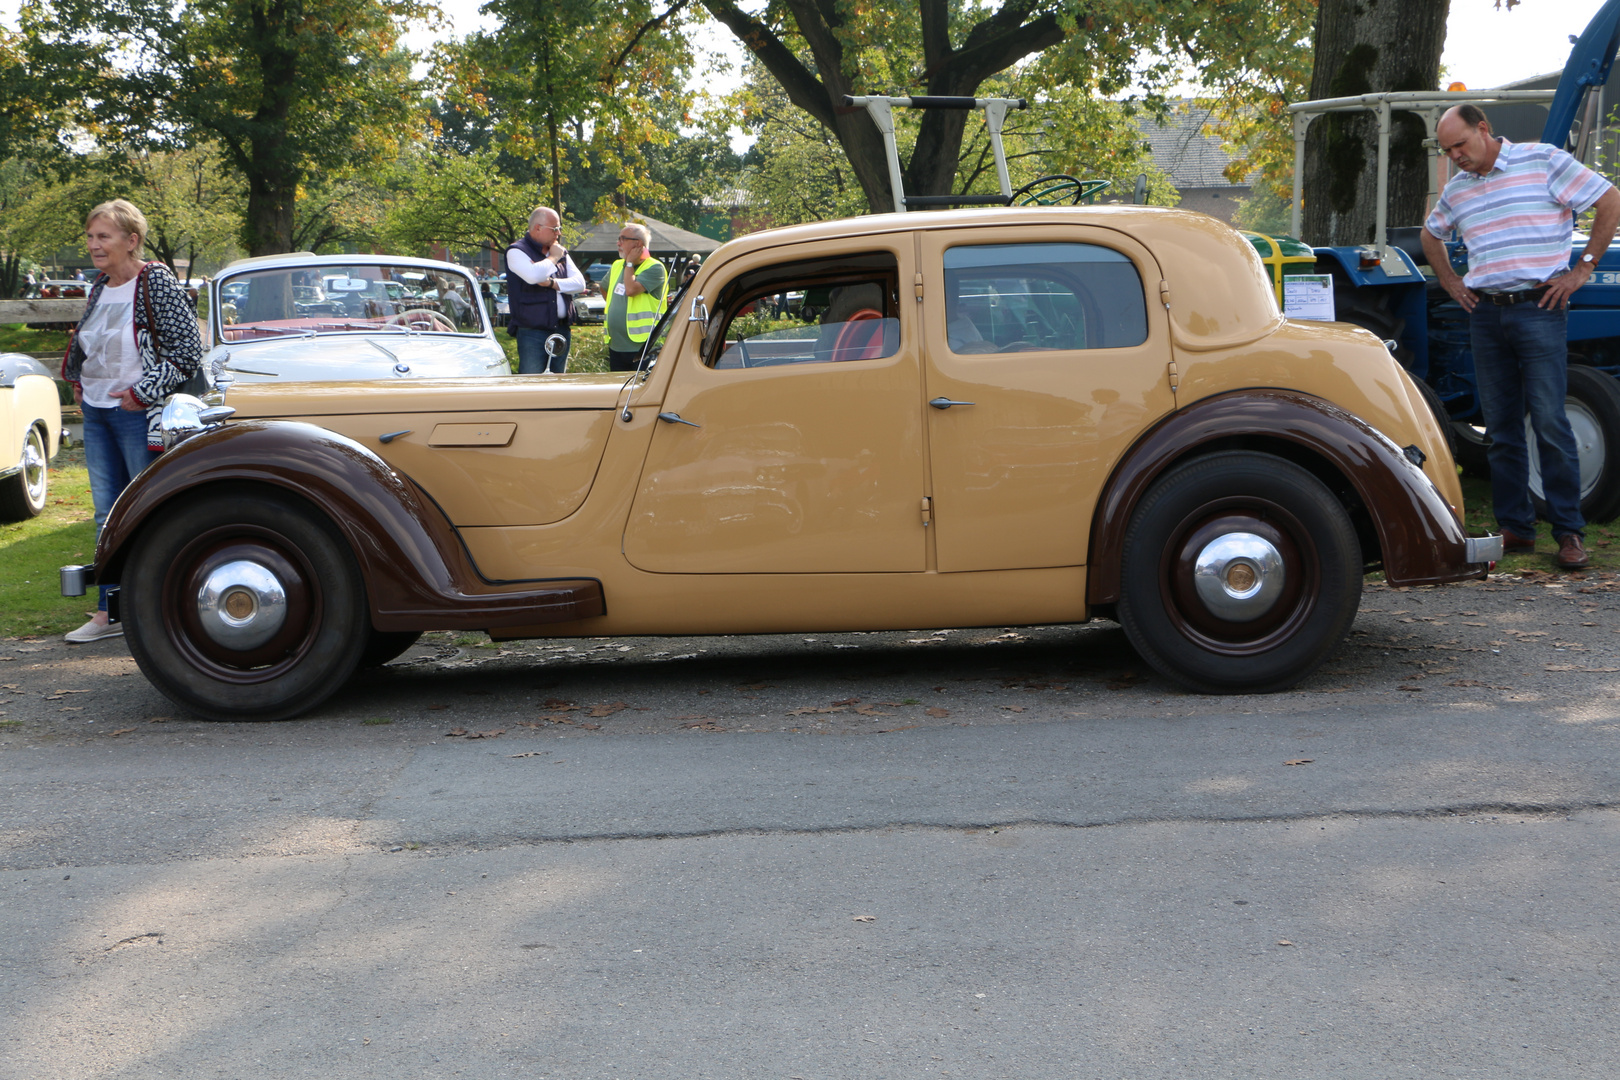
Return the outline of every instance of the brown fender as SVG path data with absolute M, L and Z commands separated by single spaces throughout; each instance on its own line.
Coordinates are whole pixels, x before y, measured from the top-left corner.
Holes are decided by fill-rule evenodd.
M 1164 419 L 1135 444 L 1111 475 L 1092 522 L 1088 599 L 1091 605 L 1112 604 L 1119 599 L 1121 557 L 1126 529 L 1137 503 L 1166 468 L 1207 444 L 1245 440 L 1241 445 L 1262 449 L 1265 441 L 1293 443 L 1328 461 L 1351 485 L 1370 514 L 1380 542 L 1387 581 L 1400 587 L 1484 577 L 1489 567 L 1465 562 L 1465 534 L 1450 508 L 1420 467 L 1413 464 L 1390 439 L 1355 415 L 1321 399 L 1290 391 L 1262 389 L 1237 391 L 1204 399 Z
M 297 421 L 251 420 L 221 426 L 191 438 L 165 453 L 120 495 L 108 517 L 96 548 L 97 583 L 114 584 L 142 523 L 172 499 L 208 485 L 245 482 L 269 485 L 293 492 L 325 513 L 345 536 L 364 576 L 374 627 L 379 630 L 482 629 L 570 621 L 606 613 L 600 582 L 592 579 L 561 579 L 495 583 L 481 578 L 451 524 L 424 493 L 365 446 L 329 430 Z

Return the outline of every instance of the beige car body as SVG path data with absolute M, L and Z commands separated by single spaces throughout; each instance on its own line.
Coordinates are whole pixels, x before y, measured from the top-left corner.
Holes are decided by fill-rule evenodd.
M 1401 471 L 1408 501 L 1428 501 L 1425 521 L 1406 530 L 1434 548 L 1412 580 L 1454 580 L 1484 572 L 1460 561 L 1462 493 L 1442 432 L 1411 380 L 1372 334 L 1345 325 L 1292 322 L 1281 317 L 1258 255 L 1228 226 L 1193 212 L 1135 207 L 992 210 L 870 217 L 772 230 L 729 242 L 707 261 L 672 315 L 657 363 L 640 376 L 581 374 L 358 384 L 233 387 L 225 432 L 248 421 L 303 421 L 352 440 L 431 501 L 455 535 L 484 593 L 517 592 L 537 581 L 588 580 L 600 583 L 601 614 L 486 625 L 493 637 L 859 630 L 1082 621 L 1117 600 L 1119 534 L 1136 496 L 1122 495 L 1127 459 L 1194 405 L 1308 407 L 1360 434 L 1370 471 Z M 943 255 L 951 247 L 1056 241 L 1100 246 L 1127 256 L 1146 290 L 1147 339 L 1130 347 L 958 355 L 947 342 Z M 738 276 L 792 260 L 836 259 L 852 252 L 879 252 L 899 266 L 899 346 L 884 358 L 725 369 L 705 362 L 705 323 L 692 320 Z M 189 442 L 186 468 L 121 509 L 96 557 L 104 578 L 115 578 L 144 519 L 190 484 L 218 482 Z M 430 629 L 378 609 L 376 568 L 366 568 L 378 630 Z M 1366 524 L 1392 555 L 1394 521 Z

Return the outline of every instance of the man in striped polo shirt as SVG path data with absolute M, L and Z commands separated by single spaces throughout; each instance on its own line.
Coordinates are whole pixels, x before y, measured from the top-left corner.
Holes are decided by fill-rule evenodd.
M 1583 542 L 1578 449 L 1564 409 L 1567 381 L 1567 308 L 1569 296 L 1587 282 L 1620 224 L 1620 191 L 1561 149 L 1542 143 L 1515 144 L 1493 135 L 1483 111 L 1469 104 L 1447 110 L 1436 129 L 1438 145 L 1461 170 L 1449 181 L 1424 226 L 1422 247 L 1442 286 L 1469 314 L 1479 400 L 1490 439 L 1493 508 L 1508 551 L 1534 551 L 1535 513 L 1528 489 L 1528 452 L 1522 419 L 1528 411 L 1536 435 L 1547 515 L 1559 547 L 1557 564 L 1569 570 L 1589 565 Z M 1583 255 L 1570 267 L 1574 216 L 1596 207 L 1595 219 Z M 1469 251 L 1467 276 L 1459 277 L 1451 266 L 1442 241 L 1456 227 Z

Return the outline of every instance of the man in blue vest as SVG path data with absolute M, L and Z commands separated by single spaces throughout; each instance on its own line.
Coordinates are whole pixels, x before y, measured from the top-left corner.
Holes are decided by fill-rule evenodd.
M 663 312 L 668 285 L 667 272 L 663 264 L 649 255 L 650 231 L 642 223 L 628 222 L 621 229 L 617 243 L 620 259 L 614 262 L 604 283 L 607 300 L 605 319 L 609 349 L 609 367 L 611 371 L 633 371 L 637 369 L 641 352 Z
M 517 345 L 520 374 L 565 373 L 571 338 L 572 298 L 585 288 L 584 277 L 560 242 L 560 217 L 553 209 L 541 206 L 531 212 L 527 234 L 517 239 L 506 251 L 509 320 Z M 561 339 L 548 356 L 546 342 L 553 338 Z

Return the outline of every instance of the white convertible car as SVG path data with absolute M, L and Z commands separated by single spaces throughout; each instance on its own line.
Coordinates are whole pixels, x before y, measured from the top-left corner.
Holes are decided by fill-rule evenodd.
M 463 267 L 433 260 L 375 255 L 321 255 L 294 253 L 240 260 L 223 269 L 212 282 L 209 318 L 213 344 L 204 366 L 215 382 L 225 373 L 235 382 L 364 380 L 511 374 L 476 284 Z
M 57 454 L 61 432 L 61 411 L 56 383 L 47 368 L 38 361 L 18 353 L 0 353 L 0 435 L 6 440 L 0 446 L 0 521 L 8 522 L 24 520 L 38 515 L 46 505 L 49 461 Z

